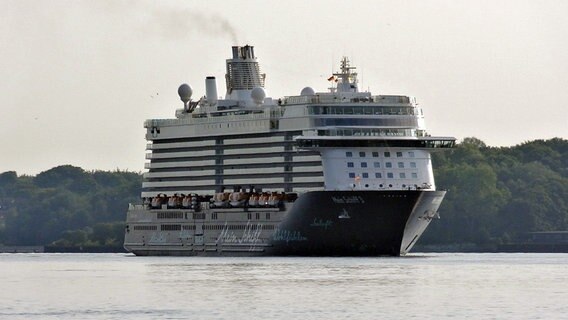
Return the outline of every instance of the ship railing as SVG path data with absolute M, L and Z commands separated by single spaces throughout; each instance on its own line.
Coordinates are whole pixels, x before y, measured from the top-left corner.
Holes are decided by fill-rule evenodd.
M 199 124 L 219 122 L 219 121 L 226 122 L 234 121 L 253 120 L 267 120 L 271 118 L 271 113 L 267 111 L 262 113 L 254 113 L 239 115 L 227 115 L 220 117 L 211 117 L 213 116 L 196 118 L 172 119 L 157 119 L 147 120 L 144 126 L 147 128 L 169 126 L 175 126 L 193 124 Z
M 278 102 L 281 105 L 316 104 L 325 103 L 380 103 L 387 106 L 391 105 L 396 106 L 404 105 L 408 106 L 412 106 L 416 103 L 414 97 L 402 96 L 390 96 L 380 95 L 370 96 L 368 93 L 364 94 L 360 94 L 351 96 L 330 95 L 328 94 L 324 95 L 302 96 L 291 96 L 285 97 Z
M 129 203 L 128 206 L 128 210 L 142 210 L 146 208 L 144 205 L 139 204 L 135 204 Z
M 281 104 L 284 105 L 288 105 L 307 104 L 320 103 L 320 96 L 313 95 L 315 96 L 294 96 L 284 97 L 282 100 Z

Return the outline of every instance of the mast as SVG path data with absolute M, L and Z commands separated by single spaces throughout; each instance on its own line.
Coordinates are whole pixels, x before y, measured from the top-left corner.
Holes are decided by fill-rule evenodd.
M 340 66 L 340 72 L 332 74 L 336 78 L 337 84 L 337 92 L 351 92 L 355 93 L 358 92 L 357 77 L 357 73 L 353 71 L 357 68 L 352 66 L 351 66 L 348 58 L 345 56 L 341 59 Z

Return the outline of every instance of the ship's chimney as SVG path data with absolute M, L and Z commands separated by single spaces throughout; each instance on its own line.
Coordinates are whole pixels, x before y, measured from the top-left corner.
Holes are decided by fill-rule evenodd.
M 254 54 L 254 47 L 247 45 L 242 47 L 236 46 L 232 46 L 233 59 L 227 59 L 226 62 L 227 71 L 226 75 L 227 99 L 240 97 L 242 94 L 232 95 L 234 91 L 248 91 L 248 96 L 253 88 L 258 87 L 264 88 L 265 78 L 265 74 L 261 74 L 260 71 L 259 65 Z
M 217 93 L 216 80 L 214 76 L 210 76 L 206 77 L 206 96 L 207 102 L 211 105 L 216 105 L 218 97 Z

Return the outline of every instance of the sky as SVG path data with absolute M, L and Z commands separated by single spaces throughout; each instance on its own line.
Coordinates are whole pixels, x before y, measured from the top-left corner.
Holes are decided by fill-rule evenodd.
M 187 1 L 55 1 L 0 0 L 0 172 L 15 171 L 19 174 L 33 175 L 60 165 L 70 164 L 88 170 L 126 170 L 143 172 L 145 159 L 144 120 L 154 118 L 174 118 L 175 109 L 183 107 L 176 90 L 181 83 L 191 84 L 195 97 L 205 95 L 205 76 L 216 76 L 219 95 L 224 94 L 225 59 L 230 58 L 232 45 L 253 45 L 263 72 L 267 74 L 266 92 L 273 97 L 296 95 L 307 85 L 324 92 L 328 85 L 327 78 L 337 69 L 341 56 L 348 56 L 359 73 L 360 88 L 376 94 L 414 95 L 424 110 L 428 131 L 433 135 L 480 138 L 489 146 L 511 146 L 536 139 L 568 138 L 568 1 L 479 0 L 475 1 L 445 0 L 417 1 Z

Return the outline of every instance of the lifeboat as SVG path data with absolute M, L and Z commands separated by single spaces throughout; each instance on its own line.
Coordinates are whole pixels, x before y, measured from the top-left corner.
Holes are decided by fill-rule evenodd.
M 174 194 L 173 196 L 168 199 L 168 208 L 179 208 L 183 205 L 182 204 L 183 195 Z
M 188 195 L 188 196 L 183 197 L 182 202 L 182 207 L 185 208 L 190 208 L 191 206 L 192 197 Z
M 231 207 L 240 207 L 244 206 L 245 201 L 246 203 L 247 198 L 246 194 L 243 192 L 234 192 L 230 194 L 229 201 Z
M 267 205 L 270 207 L 278 207 L 281 200 L 281 195 L 279 195 L 275 192 L 273 192 L 268 198 Z
M 166 195 L 164 194 L 158 194 L 156 197 L 152 198 L 151 203 L 151 208 L 157 209 L 162 207 L 162 205 L 167 203 L 168 199 Z
M 230 194 L 228 193 L 216 193 L 214 197 L 213 198 L 213 203 L 214 207 L 226 207 L 230 204 L 228 202 Z
M 249 206 L 252 207 L 258 207 L 259 205 L 259 195 L 257 194 L 252 194 L 249 199 Z
M 259 198 L 259 206 L 263 207 L 268 206 L 269 195 L 265 193 L 263 193 Z

